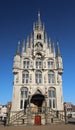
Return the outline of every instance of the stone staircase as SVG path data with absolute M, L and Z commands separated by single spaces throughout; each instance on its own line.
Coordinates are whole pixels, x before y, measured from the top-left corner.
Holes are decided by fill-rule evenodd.
M 59 112 L 52 110 L 48 108 L 44 109 L 46 110 L 42 112 L 33 113 L 35 112 L 31 111 L 31 108 L 27 108 L 25 112 L 24 110 L 18 112 L 12 116 L 9 116 L 11 117 L 7 120 L 7 124 L 9 125 L 42 125 L 51 124 L 55 124 L 64 123 L 65 122 L 64 117 L 64 116 L 63 112 Z M 37 119 L 37 117 L 40 117 L 40 122 L 37 124 L 35 123 L 35 119 Z
M 2 121 L 0 121 L 0 125 L 4 125 L 4 122 Z

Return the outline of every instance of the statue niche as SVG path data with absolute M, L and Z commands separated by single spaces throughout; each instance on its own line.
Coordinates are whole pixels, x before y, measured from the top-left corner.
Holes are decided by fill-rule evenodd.
M 36 43 L 35 47 L 37 51 L 39 51 L 43 50 L 43 45 L 39 42 L 37 43 Z

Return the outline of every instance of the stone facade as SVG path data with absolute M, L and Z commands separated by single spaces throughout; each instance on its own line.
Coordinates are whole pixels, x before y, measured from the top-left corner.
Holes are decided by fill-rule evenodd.
M 39 111 L 38 107 L 39 109 L 40 107 L 40 112 L 43 107 L 50 107 L 51 109 L 58 110 L 63 110 L 63 103 L 62 84 L 62 75 L 63 71 L 62 58 L 59 47 L 58 42 L 57 45 L 57 49 L 56 47 L 57 52 L 55 51 L 55 47 L 54 43 L 52 43 L 48 37 L 43 24 L 41 21 L 40 17 L 40 13 L 38 11 L 38 19 L 36 23 L 34 23 L 33 28 L 33 30 L 30 36 L 31 37 L 28 37 L 26 41 L 24 40 L 23 39 L 22 52 L 20 55 L 20 41 L 18 42 L 18 46 L 16 54 L 14 57 L 13 72 L 14 76 L 13 91 L 12 106 L 11 111 L 18 111 L 24 109 L 25 109 L 28 107 L 33 107 L 35 108 L 34 111 Z
M 4 105 L 5 106 L 1 105 L 0 106 L 0 120 L 4 120 L 5 117 L 6 119 L 7 113 L 7 107 Z

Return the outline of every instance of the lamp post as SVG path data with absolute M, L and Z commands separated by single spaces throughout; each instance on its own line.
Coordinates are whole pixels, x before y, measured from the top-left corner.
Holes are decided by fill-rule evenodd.
M 7 109 L 7 123 L 9 126 L 10 118 L 10 112 L 11 106 L 12 105 L 8 104 Z
M 64 104 L 64 111 L 65 123 L 66 125 L 67 120 L 66 115 L 67 117 L 66 105 L 66 101 Z

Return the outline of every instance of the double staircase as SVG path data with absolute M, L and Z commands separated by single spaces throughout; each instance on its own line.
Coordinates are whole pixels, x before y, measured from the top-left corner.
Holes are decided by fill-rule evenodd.
M 39 112 L 35 112 L 34 113 L 33 108 L 28 108 L 30 107 L 26 108 L 26 110 L 19 111 L 14 114 L 13 113 L 12 117 L 10 112 L 10 117 L 7 118 L 7 125 L 42 125 L 51 124 L 55 124 L 64 123 L 65 122 L 64 113 L 63 111 L 56 111 L 49 108 L 42 109 L 44 110 Z

